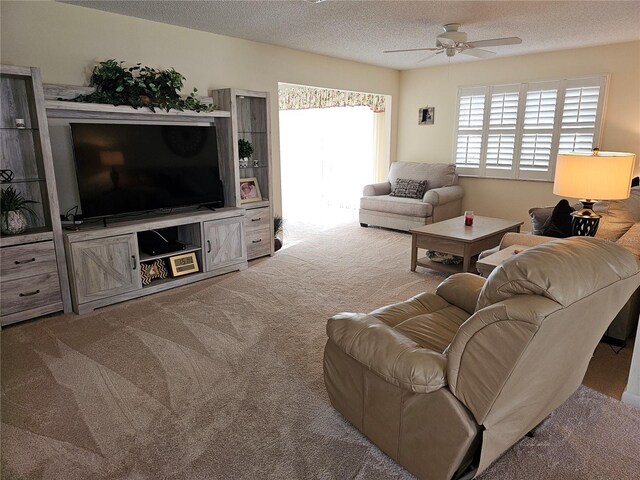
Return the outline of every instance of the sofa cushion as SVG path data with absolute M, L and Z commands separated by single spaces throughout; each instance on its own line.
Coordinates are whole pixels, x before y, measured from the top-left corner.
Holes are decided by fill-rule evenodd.
M 422 199 L 427 189 L 427 180 L 419 180 L 397 179 L 391 192 L 390 191 L 390 196 L 418 199 Z
M 388 178 L 391 185 L 394 185 L 398 179 L 422 180 L 428 180 L 430 189 L 457 184 L 457 178 L 455 174 L 455 164 L 433 163 L 399 162 L 393 162 L 390 167 Z
M 424 203 L 422 200 L 399 197 L 392 197 L 389 195 L 381 195 L 379 196 L 369 196 L 361 197 L 360 204 L 361 209 L 411 216 L 427 218 L 432 215 L 433 208 L 431 204 Z
M 455 336 L 459 328 L 470 316 L 466 311 L 452 305 L 450 305 L 443 309 L 433 312 L 415 316 L 401 323 L 395 327 L 396 331 L 400 332 L 415 342 L 423 348 L 429 349 L 439 353 L 443 353 Z
M 640 221 L 640 187 L 632 187 L 630 193 L 630 197 L 623 200 L 615 200 L 604 202 L 599 202 L 595 204 L 594 211 L 602 215 L 596 237 L 612 241 L 616 241 L 621 237 L 636 223 Z
M 640 222 L 633 225 L 626 233 L 624 233 L 616 243 L 619 245 L 624 247 L 636 255 L 636 256 L 640 261 Z

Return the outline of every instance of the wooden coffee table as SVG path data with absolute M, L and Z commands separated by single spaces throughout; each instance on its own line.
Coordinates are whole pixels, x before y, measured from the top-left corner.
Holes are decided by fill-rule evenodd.
M 411 258 L 411 271 L 415 271 L 417 265 L 449 273 L 466 272 L 472 271 L 472 258 L 481 252 L 498 245 L 506 232 L 519 232 L 521 225 L 525 222 L 518 222 L 496 218 L 480 216 L 475 216 L 473 226 L 464 226 L 464 215 L 447 220 L 409 230 L 412 235 Z M 459 265 L 447 265 L 431 261 L 427 258 L 417 259 L 419 248 L 446 253 L 463 257 L 463 263 Z

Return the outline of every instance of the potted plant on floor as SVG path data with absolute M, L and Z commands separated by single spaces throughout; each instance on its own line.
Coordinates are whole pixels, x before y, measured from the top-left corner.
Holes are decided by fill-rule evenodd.
M 0 229 L 2 233 L 13 235 L 22 233 L 27 229 L 28 223 L 25 212 L 29 213 L 34 220 L 38 217 L 30 205 L 37 203 L 36 201 L 25 199 L 21 192 L 16 191 L 12 185 L 2 190 L 0 194 L 0 210 L 1 214 L 0 223 Z
M 273 219 L 274 225 L 274 250 L 277 251 L 282 248 L 282 240 L 277 235 L 282 232 L 283 226 L 283 218 L 278 215 L 274 215 Z

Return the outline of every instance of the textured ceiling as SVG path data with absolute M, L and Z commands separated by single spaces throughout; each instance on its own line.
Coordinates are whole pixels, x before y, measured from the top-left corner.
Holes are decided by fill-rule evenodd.
M 447 63 L 449 59 L 442 55 L 417 63 L 427 55 L 423 52 L 383 54 L 382 50 L 435 47 L 435 37 L 442 32 L 441 24 L 460 22 L 470 41 L 513 36 L 522 37 L 522 44 L 487 48 L 496 52 L 498 57 L 630 41 L 640 39 L 640 2 L 634 1 L 360 1 L 330 0 L 319 3 L 311 3 L 305 0 L 265 1 L 71 1 L 65 2 L 82 6 L 189 28 L 356 61 L 403 70 Z M 451 61 L 455 63 L 466 61 L 483 61 L 466 55 L 456 55 Z

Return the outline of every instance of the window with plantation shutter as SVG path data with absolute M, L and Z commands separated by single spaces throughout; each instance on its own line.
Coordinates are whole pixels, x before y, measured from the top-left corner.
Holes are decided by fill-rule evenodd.
M 486 172 L 493 170 L 492 176 L 503 176 L 503 173 L 509 174 L 513 167 L 519 97 L 519 85 L 497 87 L 491 88 L 491 102 L 489 114 L 485 168 Z
M 567 81 L 567 88 L 565 93 L 564 104 L 560 128 L 559 153 L 564 153 L 574 151 L 590 151 L 593 147 L 599 121 L 598 110 L 601 98 L 602 86 L 582 81 Z
M 455 157 L 459 175 L 553 181 L 555 159 L 558 153 L 573 151 L 589 151 L 598 144 L 607 76 L 594 77 L 519 84 L 464 88 L 459 89 L 455 145 Z
M 456 164 L 460 166 L 468 166 L 472 168 L 477 168 L 480 164 L 481 146 L 482 134 L 484 122 L 484 108 L 485 96 L 483 92 L 474 93 L 474 89 L 471 89 L 468 94 L 460 96 L 459 100 L 458 119 L 457 125 L 458 129 L 458 135 L 456 145 Z
M 526 88 L 526 98 L 524 108 L 524 120 L 520 152 L 519 171 L 519 178 L 536 179 L 541 174 L 545 174 L 550 171 L 552 153 L 553 134 L 555 122 L 559 82 L 550 82 L 543 84 L 539 83 L 527 84 Z

